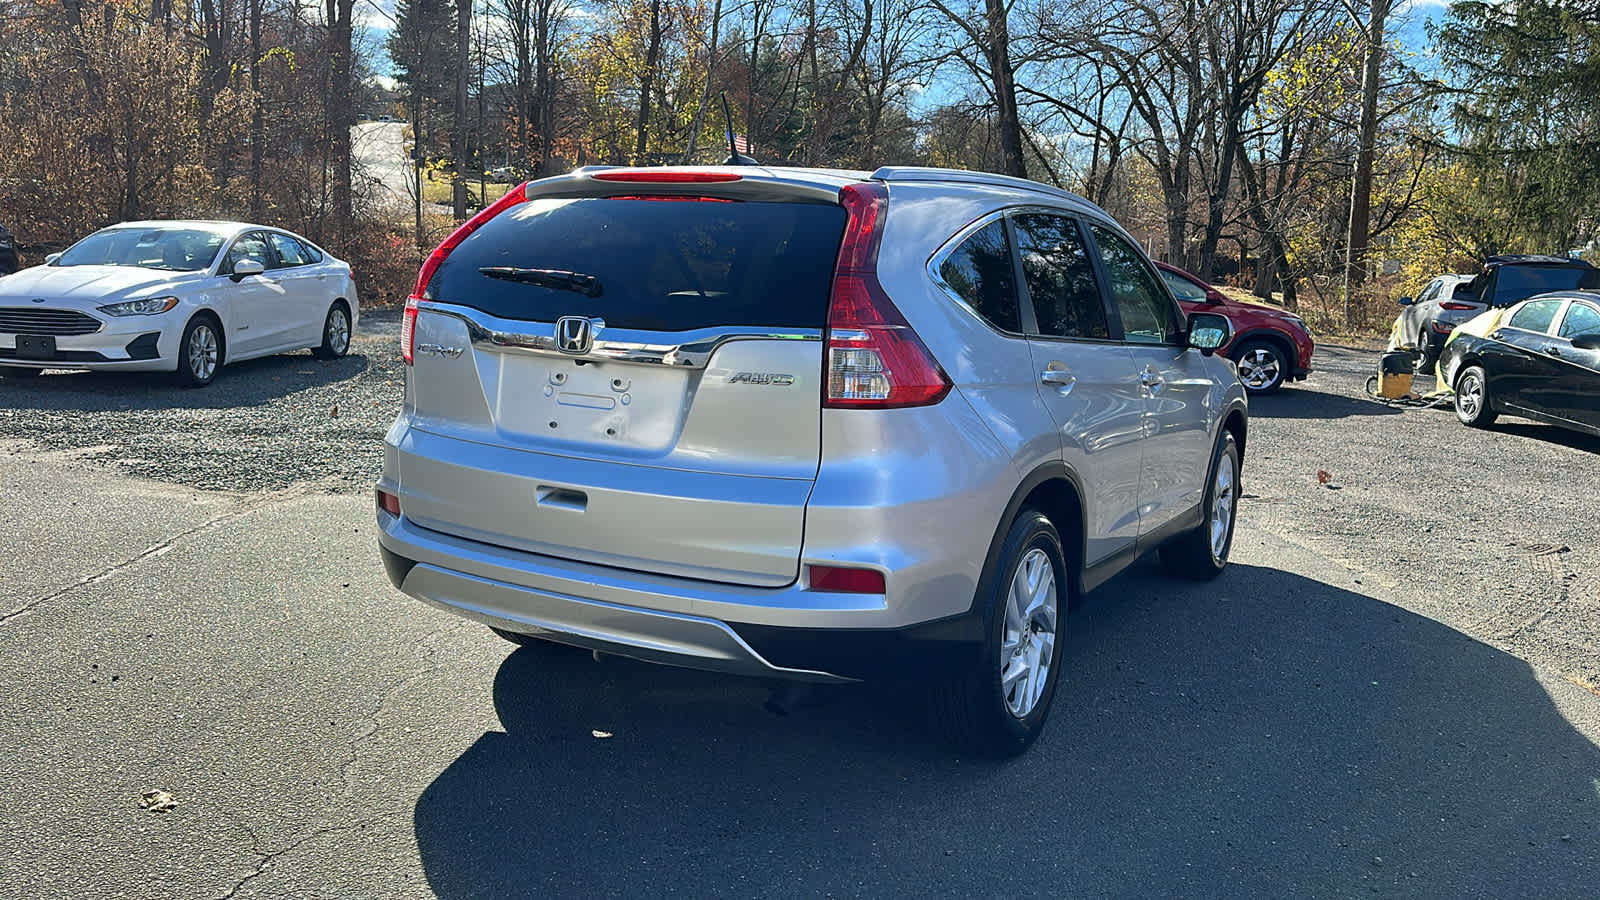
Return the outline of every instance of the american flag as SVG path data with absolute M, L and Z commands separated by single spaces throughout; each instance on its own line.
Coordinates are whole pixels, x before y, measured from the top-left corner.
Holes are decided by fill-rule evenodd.
M 727 134 L 736 152 L 743 154 L 750 152 L 750 146 L 747 138 L 743 135 L 736 134 L 730 131 Z

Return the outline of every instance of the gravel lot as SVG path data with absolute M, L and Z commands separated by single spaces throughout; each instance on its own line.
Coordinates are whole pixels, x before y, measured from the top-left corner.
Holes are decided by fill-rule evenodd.
M 367 491 L 376 479 L 382 460 L 381 438 L 395 418 L 402 399 L 404 367 L 398 355 L 399 309 L 364 310 L 348 357 L 332 361 L 318 360 L 307 351 L 252 360 L 224 368 L 210 387 L 194 390 L 179 388 L 168 374 L 55 372 L 33 381 L 0 379 L 0 433 L 53 450 L 65 450 L 118 467 L 128 474 L 211 490 L 270 491 L 310 482 L 334 492 Z

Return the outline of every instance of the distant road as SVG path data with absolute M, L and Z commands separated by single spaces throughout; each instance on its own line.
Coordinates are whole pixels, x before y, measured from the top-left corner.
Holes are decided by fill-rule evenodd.
M 352 127 L 352 152 L 364 176 L 374 181 L 389 195 L 388 201 L 397 204 L 409 204 L 411 196 L 412 169 L 404 135 L 404 122 L 363 122 Z

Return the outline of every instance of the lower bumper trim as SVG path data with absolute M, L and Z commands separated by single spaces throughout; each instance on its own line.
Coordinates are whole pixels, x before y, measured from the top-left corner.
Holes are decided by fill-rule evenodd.
M 849 682 L 857 679 L 828 672 L 773 665 L 723 622 L 707 618 L 635 608 L 530 589 L 411 561 L 385 550 L 383 558 L 390 577 L 408 595 L 448 611 L 500 629 L 649 662 L 748 676 L 819 682 Z

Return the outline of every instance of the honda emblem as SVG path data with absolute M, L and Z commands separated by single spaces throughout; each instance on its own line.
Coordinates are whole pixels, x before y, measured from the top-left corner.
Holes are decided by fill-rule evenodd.
M 555 328 L 556 347 L 562 352 L 573 355 L 582 355 L 588 353 L 592 348 L 596 337 L 604 327 L 603 320 L 574 316 L 558 318 Z

